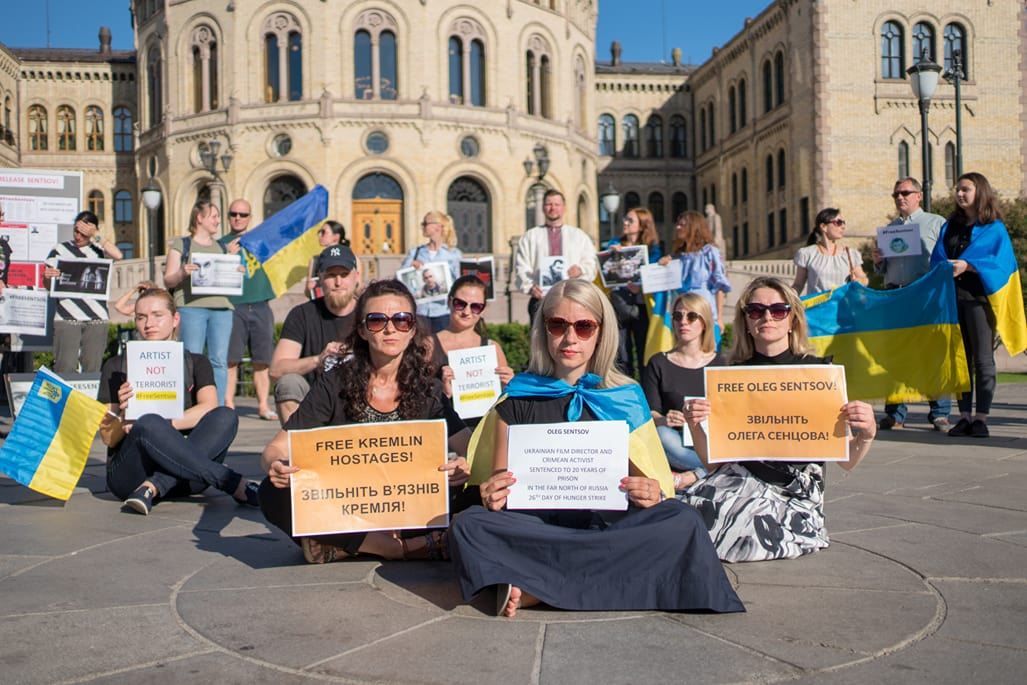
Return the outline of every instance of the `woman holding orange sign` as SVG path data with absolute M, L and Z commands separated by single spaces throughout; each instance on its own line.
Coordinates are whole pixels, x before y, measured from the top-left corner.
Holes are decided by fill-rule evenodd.
M 827 547 L 829 543 L 823 511 L 824 462 L 749 461 L 710 465 L 702 422 L 710 415 L 710 403 L 703 399 L 686 400 L 683 412 L 699 456 L 711 473 L 686 490 L 682 499 L 699 510 L 706 522 L 720 559 L 731 562 L 754 561 L 797 557 Z M 830 361 L 811 355 L 803 305 L 793 290 L 775 278 L 763 277 L 753 280 L 742 294 L 736 306 L 734 329 L 736 333 L 730 360 L 735 365 L 819 364 Z M 848 462 L 838 462 L 846 470 L 852 470 L 867 453 L 877 431 L 872 408 L 866 402 L 850 401 L 839 409 L 851 430 Z

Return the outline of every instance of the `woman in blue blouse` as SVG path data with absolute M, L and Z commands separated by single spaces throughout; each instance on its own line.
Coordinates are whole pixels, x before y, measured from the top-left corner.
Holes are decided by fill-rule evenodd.
M 459 275 L 459 265 L 462 255 L 461 251 L 456 247 L 457 239 L 452 220 L 447 214 L 439 211 L 430 211 L 424 217 L 421 224 L 423 236 L 429 241 L 416 247 L 407 254 L 402 263 L 402 268 L 412 267 L 418 270 L 426 264 L 434 262 L 444 262 L 448 264 L 452 283 Z M 417 305 L 417 315 L 428 321 L 432 333 L 437 333 L 449 324 L 449 309 L 446 300 L 440 300 Z
M 631 283 L 611 290 L 610 297 L 616 311 L 619 330 L 618 366 L 627 376 L 633 376 L 636 368 L 640 373 L 644 365 L 644 349 L 649 320 L 640 284 Z M 643 245 L 647 246 L 648 262 L 655 263 L 660 259 L 662 252 L 653 217 L 648 209 L 640 207 L 629 210 L 624 216 L 622 236 L 611 238 L 606 249 L 618 250 L 622 247 Z

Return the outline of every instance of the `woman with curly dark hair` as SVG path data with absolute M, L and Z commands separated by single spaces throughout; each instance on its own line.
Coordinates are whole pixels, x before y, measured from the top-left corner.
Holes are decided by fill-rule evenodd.
M 433 530 L 380 531 L 307 537 L 292 537 L 290 475 L 299 471 L 288 462 L 288 431 L 350 424 L 446 418 L 450 439 L 450 449 L 463 453 L 470 433 L 444 400 L 441 383 L 433 377 L 424 330 L 418 328 L 413 297 L 404 285 L 396 280 L 372 281 L 360 297 L 354 310 L 357 324 L 347 343 L 351 354 L 335 369 L 319 377 L 299 407 L 262 453 L 262 468 L 268 475 L 260 486 L 261 508 L 267 520 L 288 534 L 300 545 L 307 563 L 324 563 L 364 554 L 390 559 L 441 559 L 447 557 L 444 531 Z M 460 456 L 439 468 L 448 472 L 452 493 L 470 477 L 466 460 Z

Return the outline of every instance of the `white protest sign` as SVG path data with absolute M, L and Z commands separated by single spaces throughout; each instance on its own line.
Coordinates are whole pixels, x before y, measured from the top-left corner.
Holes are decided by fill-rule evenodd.
M 686 425 L 682 427 L 683 439 L 683 447 L 694 447 L 694 442 L 689 427 Z M 690 400 L 701 399 L 705 399 L 704 397 L 692 396 L 684 396 L 684 404 L 687 404 Z M 708 434 L 709 429 L 708 424 L 708 419 L 701 421 L 701 423 L 704 433 Z
M 150 413 L 171 419 L 183 416 L 185 395 L 183 361 L 183 343 L 175 341 L 129 341 L 126 346 L 127 381 L 133 387 L 134 395 L 128 402 L 125 419 L 133 420 Z
M 198 267 L 191 275 L 191 291 L 193 295 L 216 295 L 237 296 L 242 295 L 244 278 L 245 274 L 242 268 L 242 254 L 233 254 L 193 253 L 190 261 Z
M 655 264 L 644 265 L 639 269 L 643 293 L 647 294 L 680 289 L 682 284 L 682 261 L 673 258 L 666 266 Z
M 916 256 L 922 254 L 921 232 L 919 224 L 903 224 L 899 225 L 881 227 L 877 229 L 877 246 L 885 258 Z
M 449 351 L 448 356 L 448 365 L 453 369 L 452 394 L 454 409 L 460 417 L 465 419 L 483 416 L 498 398 L 501 392 L 501 382 L 495 371 L 498 365 L 496 348 L 492 345 Z
M 23 289 L 6 288 L 0 296 L 0 333 L 10 333 L 24 335 L 46 336 L 47 331 L 47 305 L 49 297 L 47 291 Z
M 619 488 L 621 479 L 628 475 L 628 423 L 621 421 L 586 421 L 571 423 L 514 425 L 509 428 L 508 453 L 508 469 L 518 480 L 511 489 L 507 504 L 509 509 L 574 509 L 627 510 L 627 495 Z

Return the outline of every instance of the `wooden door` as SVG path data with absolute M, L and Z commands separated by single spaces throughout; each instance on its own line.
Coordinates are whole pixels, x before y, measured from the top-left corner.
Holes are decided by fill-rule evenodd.
M 403 229 L 402 221 L 403 201 L 399 200 L 373 199 L 375 200 L 352 200 L 352 250 L 358 255 L 395 254 L 399 255 L 404 254 Z

